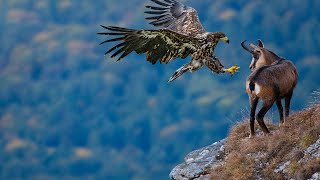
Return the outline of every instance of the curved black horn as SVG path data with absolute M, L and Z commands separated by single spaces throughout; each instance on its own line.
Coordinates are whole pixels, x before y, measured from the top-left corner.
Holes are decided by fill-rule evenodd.
M 244 49 L 252 54 L 254 52 L 251 50 L 246 46 L 245 45 L 244 43 L 248 40 L 243 40 L 245 41 L 241 42 L 241 45 Z

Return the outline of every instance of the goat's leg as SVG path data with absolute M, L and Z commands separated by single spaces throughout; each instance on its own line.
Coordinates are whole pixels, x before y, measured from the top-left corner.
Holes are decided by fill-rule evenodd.
M 262 130 L 265 134 L 268 133 L 270 133 L 267 127 L 264 122 L 264 120 L 263 120 L 265 115 L 272 106 L 275 100 L 271 100 L 267 101 L 264 101 L 262 107 L 258 113 L 256 118 Z
M 290 105 L 293 92 L 290 92 L 285 98 L 285 121 L 286 119 L 289 115 L 290 109 Z
M 279 127 L 282 127 L 280 126 L 284 124 L 283 113 L 283 107 L 281 101 L 281 99 L 277 99 L 279 100 L 276 100 L 276 104 L 278 109 L 280 120 Z
M 258 100 L 258 97 L 250 97 L 250 104 L 251 108 L 250 113 L 250 134 L 249 138 L 253 138 L 255 134 L 254 125 L 255 115 L 256 109 L 258 102 L 259 98 Z

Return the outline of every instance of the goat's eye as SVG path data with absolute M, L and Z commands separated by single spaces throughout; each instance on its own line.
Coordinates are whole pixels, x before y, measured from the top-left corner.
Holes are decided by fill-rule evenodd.
M 257 54 L 255 54 L 253 55 L 254 59 L 258 59 L 259 57 L 259 55 Z

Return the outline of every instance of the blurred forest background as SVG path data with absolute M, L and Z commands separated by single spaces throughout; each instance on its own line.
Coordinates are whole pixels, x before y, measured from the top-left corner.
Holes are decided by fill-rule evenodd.
M 245 39 L 255 43 L 259 37 L 263 40 L 266 47 L 280 55 L 294 61 L 300 74 L 299 81 L 292 103 L 293 110 L 298 110 L 308 105 L 312 98 L 312 92 L 319 88 L 320 42 L 320 0 L 303 1 L 299 0 L 266 0 L 204 0 L 200 1 L 184 0 L 182 2 L 197 9 L 202 23 L 207 31 L 224 31 L 231 41 L 230 45 L 220 42 L 215 52 L 225 66 L 237 64 L 241 66 L 241 71 L 231 78 L 228 74 L 213 75 L 205 68 L 192 74 L 187 73 L 172 83 L 166 82 L 173 72 L 187 61 L 178 60 L 165 65 L 152 65 L 144 60 L 145 56 L 133 54 L 117 63 L 102 55 L 111 45 L 97 46 L 106 38 L 95 34 L 103 30 L 99 25 L 114 25 L 135 28 L 155 29 L 144 20 L 144 6 L 151 3 L 146 0 L 101 0 L 95 1 L 80 0 L 0 0 L 0 7 L 0 143 L 0 179 L 168 179 L 169 171 L 190 151 L 212 143 L 226 136 L 231 125 L 248 116 L 249 103 L 245 90 L 245 79 L 249 74 L 250 55 L 241 48 L 240 42 Z M 274 107 L 268 115 L 277 121 L 277 113 Z

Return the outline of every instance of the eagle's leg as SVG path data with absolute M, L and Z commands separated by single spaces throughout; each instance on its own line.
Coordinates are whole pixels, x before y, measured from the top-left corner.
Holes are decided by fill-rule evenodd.
M 220 62 L 218 58 L 214 56 L 215 57 L 211 58 L 208 62 L 207 60 L 207 67 L 214 73 L 219 73 L 217 74 L 222 73 L 229 72 L 232 77 L 236 71 L 237 73 L 240 68 L 239 66 L 233 66 L 227 69 L 225 68 L 224 67 Z
M 192 67 L 191 68 L 190 63 L 188 63 L 184 65 L 175 71 L 175 73 L 169 78 L 168 82 L 170 82 L 176 79 L 184 73 L 188 71 L 191 71 Z
M 214 56 L 215 57 L 211 58 L 208 60 L 206 62 L 207 67 L 211 70 L 212 73 L 217 73 L 217 74 L 226 72 L 222 69 L 224 69 L 224 67 L 220 62 L 218 58 Z

